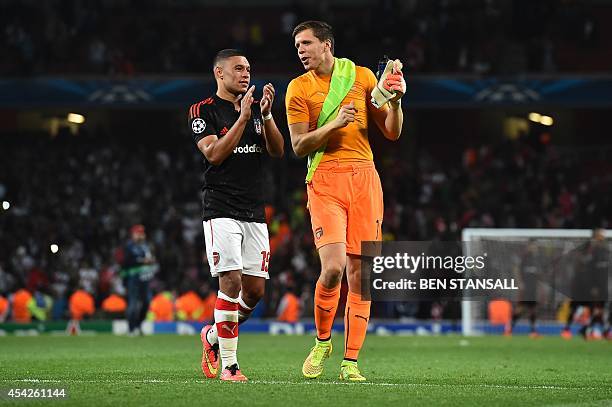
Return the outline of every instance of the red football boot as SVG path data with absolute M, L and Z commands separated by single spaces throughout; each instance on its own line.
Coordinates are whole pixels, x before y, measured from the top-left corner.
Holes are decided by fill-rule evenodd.
M 226 368 L 221 372 L 220 380 L 224 381 L 237 382 L 244 382 L 248 381 L 247 377 L 242 374 L 237 364 L 234 364 Z
M 212 327 L 211 325 L 207 325 L 202 328 L 200 335 L 203 347 L 203 351 L 201 363 L 202 370 L 204 374 L 207 378 L 214 378 L 217 376 L 219 364 L 219 344 L 210 344 L 207 338 L 207 333 Z

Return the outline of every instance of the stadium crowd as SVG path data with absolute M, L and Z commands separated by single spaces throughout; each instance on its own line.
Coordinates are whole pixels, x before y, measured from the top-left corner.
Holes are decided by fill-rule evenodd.
M 216 280 L 211 278 L 204 249 L 199 194 L 202 158 L 187 135 L 165 143 L 141 143 L 128 137 L 84 133 L 76 137 L 62 136 L 52 139 L 39 134 L 0 137 L 0 200 L 11 205 L 0 212 L 0 299 L 0 316 L 14 320 L 16 315 L 7 313 L 9 298 L 31 304 L 30 318 L 51 319 L 105 315 L 121 309 L 117 297 L 126 296 L 120 273 L 123 247 L 133 224 L 143 223 L 159 268 L 151 284 L 165 312 L 176 318 L 204 320 L 211 317 L 211 299 L 216 291 Z M 595 225 L 608 228 L 612 223 L 612 181 L 609 152 L 571 152 L 524 138 L 464 149 L 462 162 L 441 161 L 423 149 L 414 161 L 402 159 L 398 150 L 376 155 L 385 193 L 384 238 L 402 240 L 457 240 L 464 227 L 591 228 Z M 280 318 L 296 319 L 300 314 L 308 316 L 312 309 L 312 294 L 319 268 L 305 205 L 304 163 L 290 154 L 286 159 L 270 161 L 267 215 L 271 238 L 270 280 L 264 302 L 257 308 L 257 316 L 273 317 L 290 302 L 293 312 Z M 379 304 L 372 315 L 395 317 L 408 311 Z M 103 306 L 104 301 L 113 295 L 114 305 Z M 74 306 L 74 292 L 80 298 Z
M 103 0 L 99 2 L 11 0 L 0 2 L 0 78 L 69 75 L 209 74 L 212 57 L 219 49 L 231 47 L 246 49 L 255 72 L 284 74 L 298 70 L 290 33 L 297 22 L 315 17 L 331 22 L 344 55 L 373 68 L 382 50 L 404 61 L 407 72 L 496 74 L 606 71 L 612 62 L 606 47 L 612 28 L 602 22 L 612 18 L 612 8 L 604 2 L 503 0 L 366 0 L 338 5 L 334 1 L 262 3 L 238 8 L 193 2 Z M 16 319 L 13 305 L 17 299 L 27 318 L 58 319 L 119 312 L 126 289 L 120 276 L 123 248 L 133 224 L 144 224 L 159 269 L 151 284 L 166 317 L 170 303 L 171 318 L 210 319 L 209 305 L 217 288 L 210 276 L 204 249 L 199 195 L 202 157 L 186 135 L 170 142 L 141 142 L 124 128 L 118 135 L 85 126 L 78 137 L 61 136 L 50 140 L 47 134 L 1 135 L 0 140 L 0 302 L 0 319 Z M 457 240 L 463 227 L 501 227 L 574 228 L 611 227 L 612 185 L 609 151 L 567 151 L 526 137 L 464 148 L 447 147 L 463 161 L 445 160 L 421 148 L 407 160 L 399 148 L 375 155 L 385 194 L 384 237 L 391 240 Z M 300 307 L 306 317 L 312 308 L 312 289 L 319 270 L 305 205 L 304 162 L 287 153 L 287 159 L 269 162 L 266 212 L 271 236 L 271 282 L 256 315 L 294 320 Z M 383 306 L 373 309 L 373 316 L 396 316 L 409 311 Z
M 248 52 L 258 72 L 290 72 L 296 62 L 290 33 L 297 22 L 309 19 L 320 19 L 330 22 L 335 28 L 337 42 L 344 54 L 368 66 L 375 66 L 382 49 L 404 61 L 409 72 L 438 73 L 442 72 L 486 74 L 573 72 L 604 72 L 612 61 L 606 46 L 612 34 L 612 28 L 606 23 L 612 15 L 612 7 L 604 2 L 586 1 L 472 0 L 367 0 L 337 4 L 333 1 L 287 1 L 284 6 L 274 1 L 240 8 L 191 2 L 106 0 L 90 3 L 60 0 L 44 1 L 0 1 L 0 55 L 0 76 L 20 76 L 82 74 L 122 75 L 145 74 L 209 74 L 212 57 L 221 48 L 241 48 Z

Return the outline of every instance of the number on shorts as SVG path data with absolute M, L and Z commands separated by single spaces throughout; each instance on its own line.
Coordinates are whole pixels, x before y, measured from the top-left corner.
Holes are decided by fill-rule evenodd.
M 262 256 L 262 260 L 261 271 L 269 272 L 268 271 L 268 269 L 270 257 L 270 252 L 263 251 L 261 252 Z

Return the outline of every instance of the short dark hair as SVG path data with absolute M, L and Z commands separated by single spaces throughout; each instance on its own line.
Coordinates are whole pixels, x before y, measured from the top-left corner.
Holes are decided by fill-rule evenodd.
M 238 49 L 223 49 L 218 52 L 215 56 L 214 60 L 213 61 L 213 69 L 226 59 L 231 57 L 240 56 L 246 57 L 245 53 L 242 51 Z
M 334 49 L 334 42 L 333 30 L 330 24 L 321 21 L 311 20 L 300 23 L 296 26 L 293 31 L 292 36 L 295 40 L 296 35 L 305 30 L 310 29 L 313 31 L 313 35 L 322 42 L 330 40 L 331 44 L 331 51 L 333 55 Z

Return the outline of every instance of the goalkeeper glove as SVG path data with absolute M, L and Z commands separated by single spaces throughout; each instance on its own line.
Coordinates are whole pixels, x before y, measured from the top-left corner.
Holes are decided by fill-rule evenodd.
M 402 97 L 405 92 L 406 87 L 401 70 L 394 71 L 394 61 L 389 60 L 387 63 L 383 72 L 380 76 L 378 83 L 371 93 L 371 101 L 373 105 L 379 109 L 389 101 L 394 102 L 398 101 Z M 397 59 L 396 62 L 400 70 L 403 66 Z

